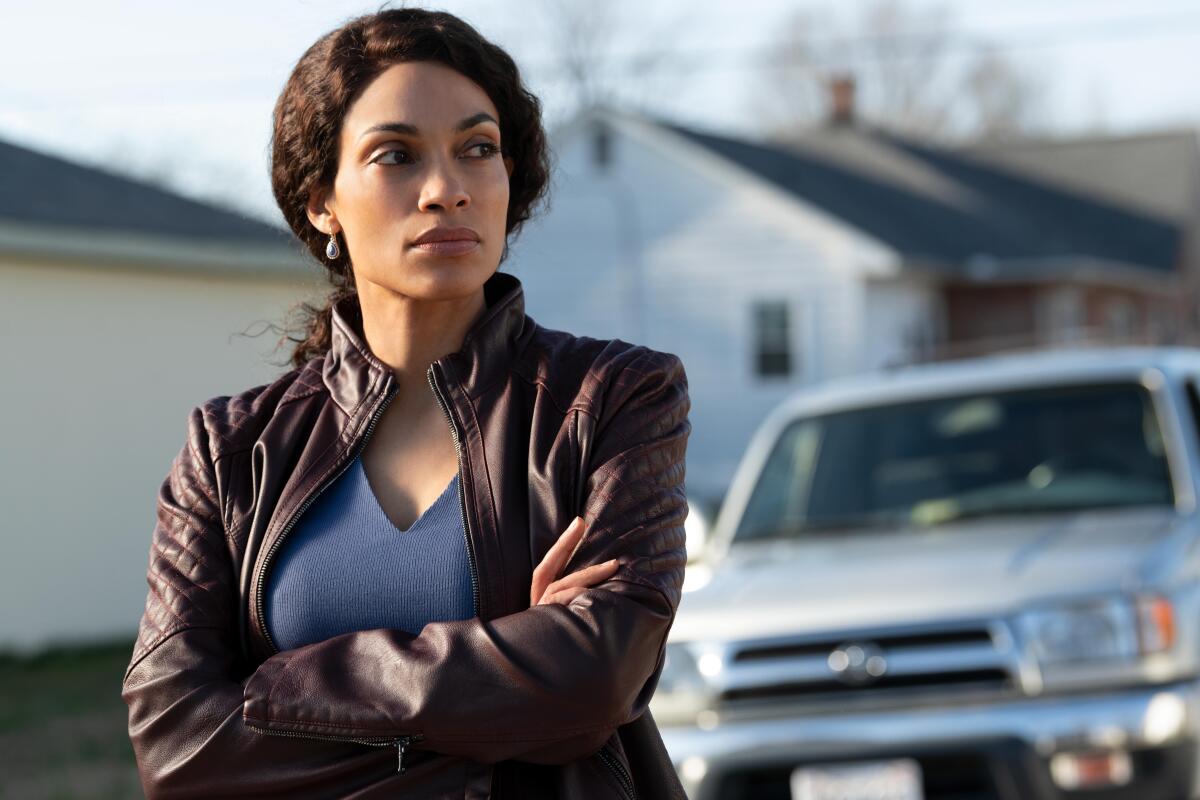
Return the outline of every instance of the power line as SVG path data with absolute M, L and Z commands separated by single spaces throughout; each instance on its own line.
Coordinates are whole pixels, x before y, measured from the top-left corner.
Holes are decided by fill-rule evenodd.
M 660 73 L 686 73 L 720 71 L 751 71 L 835 65 L 843 68 L 883 62 L 942 58 L 949 52 L 980 52 L 1007 53 L 1105 41 L 1124 41 L 1160 37 L 1191 37 L 1200 35 L 1200 14 L 1190 13 L 1071 22 L 1069 30 L 1033 26 L 1005 31 L 1002 37 L 978 29 L 912 30 L 892 33 L 843 35 L 826 34 L 810 36 L 803 41 L 814 46 L 816 53 L 777 53 L 780 42 L 732 47 L 690 47 L 650 49 L 608 54 L 601 63 L 612 74 L 644 75 L 648 70 Z M 40 91 L 35 95 L 17 93 L 10 88 L 0 92 L 5 108 L 27 112 L 62 113 L 54 104 L 57 98 L 69 97 L 74 107 L 112 105 L 114 96 L 126 93 L 143 95 L 122 101 L 122 107 L 172 105 L 187 101 L 177 96 L 158 99 L 145 96 L 147 85 L 124 82 L 110 85 L 74 86 L 55 92 Z M 211 76 L 190 76 L 181 81 L 198 102 L 272 102 L 283 81 L 269 91 L 257 89 L 242 76 L 226 74 L 214 81 Z M 560 60 L 547 57 L 520 59 L 521 71 L 539 83 L 567 82 Z M 180 82 L 160 83 L 154 89 L 165 92 L 178 86 Z M 845 51 L 832 58 L 827 52 L 840 46 Z
M 1006 31 L 1003 38 L 973 29 L 910 31 L 882 34 L 824 35 L 808 37 L 804 41 L 819 51 L 816 55 L 805 53 L 761 55 L 763 51 L 779 48 L 779 41 L 758 46 L 685 48 L 666 50 L 643 50 L 611 57 L 610 65 L 627 65 L 630 72 L 643 69 L 645 64 L 657 61 L 654 69 L 666 71 L 750 70 L 818 65 L 835 61 L 822 53 L 839 46 L 847 51 L 836 58 L 839 65 L 939 58 L 948 51 L 987 52 L 999 53 L 1058 47 L 1082 43 L 1200 35 L 1200 15 L 1190 14 L 1095 21 L 1090 24 L 1074 23 L 1069 31 L 1058 30 L 1048 31 L 1043 27 Z M 524 71 L 556 71 L 561 79 L 560 67 L 550 60 L 543 63 L 525 61 Z

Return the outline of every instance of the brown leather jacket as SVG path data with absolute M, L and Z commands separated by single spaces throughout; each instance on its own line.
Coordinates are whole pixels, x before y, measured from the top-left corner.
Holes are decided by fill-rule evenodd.
M 684 467 L 690 408 L 685 371 L 677 356 L 619 340 L 600 340 L 543 328 L 524 312 L 523 289 L 517 277 L 497 271 L 484 286 L 487 307 L 457 352 L 435 360 L 426 374 L 451 428 L 458 456 L 477 617 L 429 624 L 417 635 L 387 628 L 355 632 L 278 653 L 263 624 L 263 586 L 273 556 L 306 507 L 354 460 L 396 389 L 393 373 L 368 350 L 353 306 L 335 307 L 331 351 L 268 384 L 208 401 L 191 411 L 186 440 L 159 491 L 149 562 L 147 603 L 122 690 L 143 787 L 149 797 L 641 798 L 684 798 L 647 705 L 663 665 L 665 643 L 680 597 L 684 566 Z M 568 604 L 528 605 L 533 569 L 577 513 L 590 527 L 563 574 L 617 557 L 619 571 Z

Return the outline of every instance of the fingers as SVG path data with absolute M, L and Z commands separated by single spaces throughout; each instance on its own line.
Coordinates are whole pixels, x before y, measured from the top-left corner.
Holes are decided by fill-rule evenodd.
M 605 580 L 617 571 L 619 565 L 617 558 L 579 570 L 551 583 L 547 588 L 547 592 L 576 587 L 590 587 Z
M 567 604 L 584 592 L 589 587 L 575 587 L 560 591 L 548 593 L 537 603 L 539 605 L 556 603 L 563 604 Z
M 536 604 L 546 589 L 558 576 L 574 551 L 586 529 L 585 521 L 580 517 L 576 516 L 571 523 L 546 553 L 533 572 L 530 599 L 530 605 Z
M 549 602 L 557 602 L 566 603 L 587 589 L 606 580 L 614 574 L 619 569 L 619 563 L 617 559 L 613 559 L 607 562 L 591 566 L 568 575 L 550 584 L 537 604 Z M 568 600 L 556 599 L 566 596 Z

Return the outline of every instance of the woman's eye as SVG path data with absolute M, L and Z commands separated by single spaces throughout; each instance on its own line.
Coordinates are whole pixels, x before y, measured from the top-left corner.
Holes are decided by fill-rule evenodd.
M 469 147 L 468 150 L 478 150 L 479 152 L 476 157 L 485 158 L 495 155 L 501 152 L 501 148 L 493 143 L 489 142 L 479 142 Z
M 413 159 L 406 151 L 397 149 L 390 149 L 375 157 L 373 163 L 385 165 L 394 165 L 411 163 Z M 492 142 L 480 142 L 468 147 L 468 152 L 475 151 L 473 158 L 487 158 L 501 153 L 501 148 Z
M 402 150 L 391 149 L 386 151 L 374 159 L 374 162 L 386 165 L 401 163 L 398 159 L 402 157 L 408 161 L 408 155 Z M 388 159 L 394 155 L 397 159 Z

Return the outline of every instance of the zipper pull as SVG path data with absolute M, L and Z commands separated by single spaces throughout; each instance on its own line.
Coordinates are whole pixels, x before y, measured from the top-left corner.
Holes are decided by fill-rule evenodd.
M 409 744 L 423 739 L 424 737 L 419 734 L 414 736 L 405 736 L 401 737 L 394 742 L 398 750 L 398 774 L 402 774 L 406 771 L 403 766 L 403 759 L 405 751 Z

